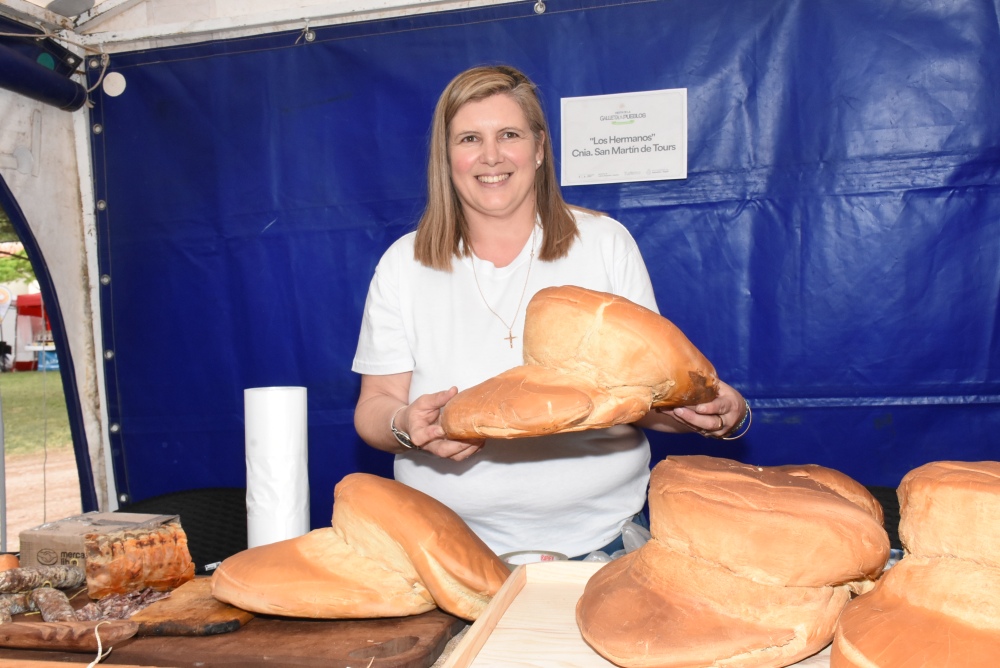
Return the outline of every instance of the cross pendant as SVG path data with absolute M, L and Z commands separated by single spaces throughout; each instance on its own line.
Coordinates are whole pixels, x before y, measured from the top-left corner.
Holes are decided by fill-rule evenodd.
M 509 330 L 508 337 L 504 337 L 503 336 L 504 340 L 508 340 L 511 350 L 513 347 L 513 340 L 518 337 L 516 337 L 511 333 L 513 332 Z

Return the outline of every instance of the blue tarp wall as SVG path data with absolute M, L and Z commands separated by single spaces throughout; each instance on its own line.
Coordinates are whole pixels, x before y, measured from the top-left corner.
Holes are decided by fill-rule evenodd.
M 867 485 L 896 485 L 906 470 L 935 459 L 1000 459 L 1000 320 L 1000 15 L 997 0 L 731 0 L 624 2 L 551 0 L 540 16 L 529 2 L 317 29 L 312 43 L 295 32 L 113 55 L 109 69 L 127 78 L 123 96 L 95 95 L 93 140 L 102 274 L 102 313 L 115 474 L 119 492 L 134 501 L 180 489 L 244 485 L 243 388 L 297 384 L 308 388 L 312 526 L 328 525 L 333 485 L 357 469 L 391 476 L 391 457 L 364 446 L 351 421 L 360 381 L 350 370 L 367 285 L 382 250 L 413 226 L 423 207 L 428 124 L 437 95 L 454 74 L 471 65 L 504 61 L 525 70 L 541 88 L 558 156 L 560 98 L 683 87 L 688 90 L 689 178 L 680 180 L 564 188 L 568 201 L 611 213 L 633 232 L 647 260 L 661 308 L 756 406 L 751 434 L 733 443 L 657 434 L 653 454 L 703 452 L 760 464 L 815 462 L 840 469 Z

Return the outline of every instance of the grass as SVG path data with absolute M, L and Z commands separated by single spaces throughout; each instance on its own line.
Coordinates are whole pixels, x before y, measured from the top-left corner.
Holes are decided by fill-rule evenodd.
M 4 435 L 4 449 L 7 454 L 27 454 L 42 450 L 43 445 L 55 449 L 73 446 L 61 377 L 59 371 L 19 371 L 0 373 L 0 408 L 2 412 Z

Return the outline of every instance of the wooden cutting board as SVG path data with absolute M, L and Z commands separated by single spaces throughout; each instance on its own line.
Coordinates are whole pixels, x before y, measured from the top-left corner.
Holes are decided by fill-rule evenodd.
M 53 622 L 33 621 L 29 622 L 13 621 L 0 624 L 0 647 L 24 649 L 38 649 L 43 650 L 56 648 L 64 651 L 93 653 L 100 647 L 119 642 L 133 637 L 137 631 L 137 624 L 127 620 L 115 620 L 113 621 L 81 621 Z
M 438 610 L 409 617 L 365 620 L 303 620 L 256 616 L 235 632 L 201 636 L 136 636 L 114 645 L 114 650 L 100 665 L 149 666 L 177 668 L 202 668 L 206 666 L 229 668 L 274 668 L 281 667 L 312 668 L 429 668 L 441 654 L 450 639 L 467 626 L 465 621 Z M 79 662 L 81 655 L 54 651 L 15 650 L 0 647 L 0 665 L 6 666 L 8 660 L 41 660 L 63 662 Z
M 449 639 L 466 626 L 464 621 L 437 610 L 410 617 L 363 620 L 315 620 L 283 619 L 258 616 L 233 633 L 196 637 L 178 637 L 158 636 L 137 637 L 116 649 L 118 661 L 134 664 L 183 668 L 196 668 L 200 666 L 229 666 L 243 668 L 273 668 L 277 666 L 293 666 L 300 668 L 429 668 L 444 649 Z
M 211 577 L 200 577 L 183 584 L 173 591 L 169 597 L 156 602 L 132 616 L 130 620 L 139 623 L 138 636 L 194 636 L 213 635 L 235 631 L 252 619 L 253 614 L 216 600 L 211 593 Z
M 579 668 L 615 668 L 613 664 L 595 652 L 584 640 L 576 622 L 575 609 L 588 581 L 604 564 L 594 562 L 554 561 L 526 564 L 517 567 L 479 618 L 471 627 L 443 663 L 443 668 L 481 668 L 502 666 L 506 668 L 554 668 L 564 666 Z M 830 651 L 828 647 L 819 653 L 794 664 L 795 668 L 830 668 Z
M 140 624 L 136 636 L 114 643 L 114 650 L 100 665 L 156 666 L 175 668 L 198 668 L 206 666 L 241 668 L 273 668 L 281 666 L 336 668 L 429 668 L 441 654 L 450 639 L 468 626 L 465 621 L 438 610 L 408 617 L 361 620 L 314 620 L 281 618 L 252 614 L 211 598 L 210 577 L 199 577 L 177 588 L 168 598 L 158 601 L 132 617 L 128 622 Z M 79 661 L 80 654 L 73 655 L 57 645 L 41 644 L 38 651 L 0 647 L 0 664 L 6 665 L 9 660 Z

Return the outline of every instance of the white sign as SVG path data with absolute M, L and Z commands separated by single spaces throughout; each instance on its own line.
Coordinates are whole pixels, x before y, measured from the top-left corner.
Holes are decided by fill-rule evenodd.
M 561 184 L 565 186 L 676 179 L 687 179 L 687 90 L 682 88 L 621 94 L 566 98 L 561 99 L 562 153 Z

